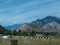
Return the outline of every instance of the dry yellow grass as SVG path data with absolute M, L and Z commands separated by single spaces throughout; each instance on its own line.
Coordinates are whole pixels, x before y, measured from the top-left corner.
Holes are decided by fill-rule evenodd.
M 0 38 L 0 45 L 10 45 L 10 40 L 14 39 L 15 41 L 15 39 L 18 40 L 18 45 L 60 45 L 60 38 L 56 39 L 54 38 L 47 40 L 49 39 L 43 39 L 31 38 L 25 38 L 27 39 L 23 38 L 17 38 L 13 39 L 15 38 L 9 39 L 4 39 Z

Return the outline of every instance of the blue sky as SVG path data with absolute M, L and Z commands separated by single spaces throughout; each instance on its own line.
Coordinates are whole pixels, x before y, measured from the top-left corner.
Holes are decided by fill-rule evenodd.
M 39 19 L 43 18 L 47 16 L 55 16 L 60 17 L 60 0 L 0 0 L 0 24 L 4 26 L 6 26 L 16 24 L 20 23 L 18 24 L 23 23 L 28 22 L 26 23 L 33 21 L 37 19 Z

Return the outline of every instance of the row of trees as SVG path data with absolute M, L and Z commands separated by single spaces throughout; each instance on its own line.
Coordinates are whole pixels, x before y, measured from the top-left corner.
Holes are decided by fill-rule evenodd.
M 34 31 L 29 31 L 31 32 L 26 31 L 26 32 L 20 30 L 18 31 L 14 30 L 13 32 L 12 30 L 12 35 L 24 36 L 33 36 L 33 38 L 36 34 L 36 32 Z
M 47 36 L 60 36 L 60 32 L 38 32 L 36 33 L 41 34 Z
M 27 32 L 29 31 L 25 32 L 20 30 L 19 31 L 13 30 L 14 31 L 6 30 L 1 33 L 1 34 L 5 35 L 9 35 L 20 36 L 35 36 L 36 34 L 36 32 L 34 31 Z
M 5 35 L 12 35 L 17 36 L 15 35 L 22 36 L 35 36 L 37 34 L 41 34 L 47 36 L 60 36 L 60 33 L 56 32 L 37 32 L 33 31 L 33 30 L 29 32 L 29 31 L 24 32 L 20 30 L 19 31 L 13 30 L 14 31 L 6 30 L 5 31 L 1 31 L 0 33 L 4 34 Z

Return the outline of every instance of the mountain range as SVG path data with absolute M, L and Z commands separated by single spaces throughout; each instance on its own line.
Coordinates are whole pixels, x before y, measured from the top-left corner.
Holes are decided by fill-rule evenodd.
M 12 30 L 17 30 L 28 31 L 32 31 L 33 30 L 38 32 L 47 31 L 54 31 L 52 32 L 56 31 L 60 31 L 59 28 L 60 30 L 60 18 L 59 18 L 52 16 L 48 16 L 42 19 L 38 19 L 29 23 L 19 24 L 15 24 L 11 26 L 6 26 L 5 29 Z
M 31 21 L 33 22 L 23 24 L 18 30 L 26 31 L 30 31 L 33 30 L 39 32 L 45 31 L 43 32 L 48 31 L 50 32 L 51 31 L 55 32 L 53 31 L 60 31 L 59 28 L 60 30 L 60 18 L 55 17 L 51 16 L 48 16 L 42 19 L 38 19 L 35 21 Z

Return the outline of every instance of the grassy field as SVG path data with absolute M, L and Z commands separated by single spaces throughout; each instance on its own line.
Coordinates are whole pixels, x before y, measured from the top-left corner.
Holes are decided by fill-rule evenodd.
M 55 38 L 49 39 L 42 39 L 30 38 L 16 38 L 8 39 L 4 39 L 0 38 L 0 45 L 11 45 L 11 42 L 9 41 L 14 40 L 18 40 L 18 45 L 60 45 L 60 38 L 56 39 Z

